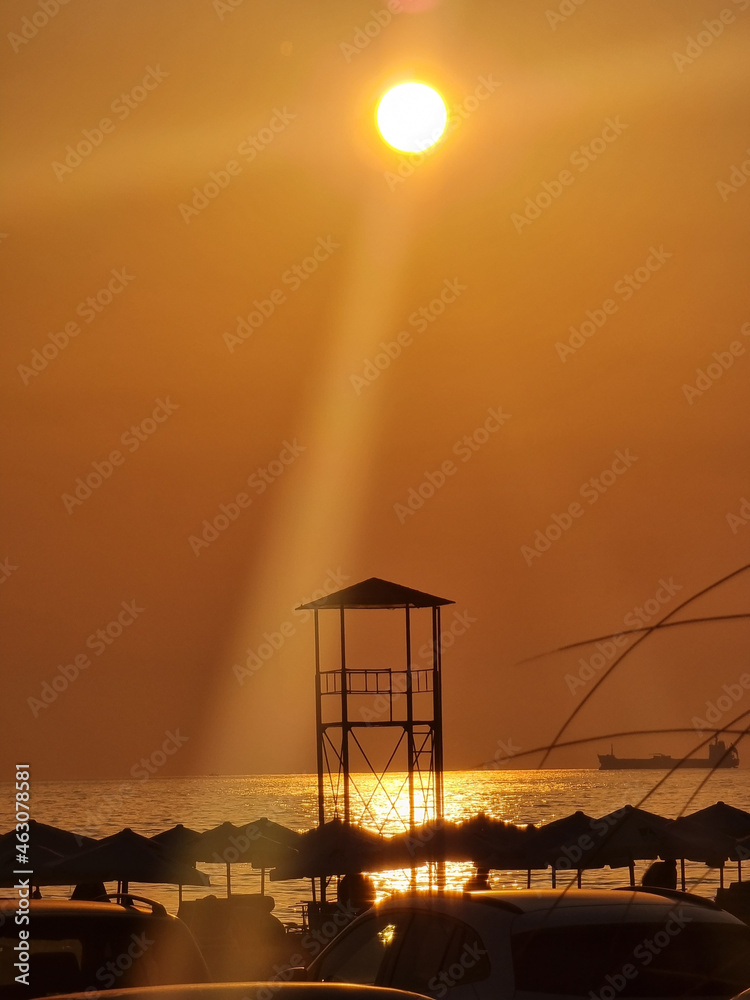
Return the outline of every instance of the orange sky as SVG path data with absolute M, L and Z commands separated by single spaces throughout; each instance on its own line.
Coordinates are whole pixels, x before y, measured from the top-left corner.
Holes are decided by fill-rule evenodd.
M 378 576 L 455 600 L 443 619 L 453 630 L 444 656 L 446 765 L 459 768 L 546 743 L 588 689 L 574 682 L 593 648 L 518 666 L 536 652 L 622 627 L 626 615 L 651 600 L 649 620 L 750 560 L 748 454 L 750 134 L 748 127 L 750 0 L 661 0 L 651 3 L 443 0 L 294 2 L 290 0 L 5 0 L 0 11 L 3 90 L 1 247 L 3 292 L 2 581 L 3 614 L 2 774 L 29 758 L 37 778 L 126 777 L 177 729 L 186 739 L 161 773 L 313 771 L 313 624 L 291 610 L 317 592 Z M 584 709 L 571 732 L 580 736 L 634 728 L 689 726 L 747 670 L 748 623 L 668 630 L 644 643 Z M 432 82 L 451 106 L 453 129 L 433 153 L 414 163 L 383 145 L 372 126 L 375 104 L 388 85 L 412 78 Z M 691 615 L 748 611 L 749 578 L 742 576 L 689 608 Z M 620 741 L 622 753 L 689 749 L 685 737 Z M 268 639 L 280 646 L 240 685 L 233 670 Z M 604 743 L 552 757 L 555 766 L 591 766 Z M 201 537 L 223 509 L 227 527 Z M 377 655 L 377 624 L 361 662 Z M 736 710 L 750 709 L 750 693 L 742 688 Z

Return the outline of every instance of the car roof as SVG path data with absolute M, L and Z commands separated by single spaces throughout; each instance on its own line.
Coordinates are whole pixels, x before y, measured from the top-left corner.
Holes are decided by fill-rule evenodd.
M 468 903 L 495 906 L 517 916 L 524 914 L 559 913 L 563 920 L 587 919 L 596 909 L 596 920 L 610 916 L 622 920 L 627 913 L 629 919 L 656 919 L 678 906 L 689 906 L 693 912 L 701 912 L 701 918 L 712 922 L 718 920 L 739 921 L 708 900 L 687 894 L 668 891 L 663 895 L 657 892 L 634 889 L 554 889 L 490 890 L 460 892 L 440 891 L 410 892 L 391 896 L 377 905 L 383 911 L 406 906 L 449 910 L 457 912 Z
M 114 919 L 141 917 L 158 919 L 173 918 L 161 905 L 156 911 L 139 907 L 122 905 L 114 902 L 55 899 L 29 900 L 30 912 L 33 918 L 42 917 Z M 15 912 L 19 906 L 18 899 L 0 898 L 0 913 Z
M 106 1000 L 257 1000 L 266 1000 L 270 993 L 284 1000 L 356 1000 L 424 1000 L 424 996 L 405 991 L 387 988 L 340 983 L 316 982 L 274 982 L 216 983 L 155 986 L 106 990 Z M 91 1000 L 91 993 L 64 994 L 65 1000 Z

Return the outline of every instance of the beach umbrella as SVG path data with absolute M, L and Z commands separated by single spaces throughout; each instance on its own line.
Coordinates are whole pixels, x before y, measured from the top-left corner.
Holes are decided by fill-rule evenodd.
M 62 829 L 58 827 L 38 822 L 32 819 L 28 821 L 29 829 L 29 844 L 39 847 L 43 847 L 62 856 L 66 856 L 77 852 L 96 843 L 96 839 Z M 5 836 L 16 836 L 15 830 Z
M 726 804 L 721 800 L 712 805 L 675 821 L 679 826 L 687 828 L 693 827 L 739 839 L 750 836 L 750 813 Z
M 301 836 L 296 857 L 280 864 L 271 873 L 271 881 L 280 881 L 289 879 L 325 877 L 383 869 L 385 840 L 377 834 L 363 828 L 334 819 L 328 823 L 308 831 Z
M 594 845 L 583 853 L 580 863 L 582 869 L 608 866 L 612 868 L 629 867 L 631 885 L 635 886 L 635 860 L 655 859 L 667 849 L 667 832 L 672 821 L 658 815 L 626 804 L 626 806 L 594 821 L 590 831 Z
M 474 861 L 477 867 L 500 870 L 519 870 L 537 867 L 531 853 L 533 840 L 532 829 L 488 817 L 482 814 L 461 823 L 459 835 L 465 858 Z
M 14 872 L 23 872 L 28 868 L 31 873 L 31 885 L 37 885 L 42 884 L 37 881 L 37 873 L 43 870 L 49 863 L 60 860 L 63 856 L 42 845 L 31 843 L 27 852 L 23 853 L 18 851 L 15 830 L 0 838 L 0 886 L 6 888 L 15 885 L 20 876 Z
M 245 839 L 240 828 L 227 821 L 201 834 L 199 840 L 195 846 L 197 861 L 225 864 L 226 868 L 226 876 L 227 896 L 231 895 L 231 864 L 242 860 L 249 861 L 244 855 L 243 847 Z
M 94 839 L 33 820 L 28 820 L 28 839 L 29 853 L 25 854 L 17 850 L 17 832 L 12 830 L 0 838 L 0 874 L 3 885 L 12 885 L 16 877 L 9 883 L 5 880 L 11 877 L 9 872 L 25 867 L 18 863 L 18 857 L 30 857 L 29 867 L 33 870 L 32 884 L 37 885 L 46 884 L 39 881 L 37 877 L 42 877 L 48 864 L 81 850 L 96 843 Z
M 198 858 L 196 853 L 197 849 L 197 844 L 201 837 L 201 833 L 186 827 L 182 824 L 178 824 L 171 828 L 154 835 L 150 839 L 152 843 L 156 844 L 162 849 L 174 857 L 193 864 Z
M 123 891 L 127 891 L 127 882 L 140 882 L 209 886 L 211 882 L 206 875 L 174 858 L 152 841 L 127 828 L 97 842 L 91 847 L 48 865 L 44 868 L 42 885 L 119 881 L 123 883 Z
M 239 827 L 227 821 L 201 835 L 196 847 L 197 851 L 196 859 L 205 862 L 225 864 L 227 876 L 227 896 L 231 895 L 231 865 L 235 863 L 247 863 L 261 869 L 262 892 L 265 887 L 265 870 L 278 864 L 292 863 L 295 857 L 295 848 L 291 845 L 298 842 L 300 835 L 266 819 L 262 819 Z M 265 835 L 264 831 L 272 832 L 277 840 Z
M 194 850 L 201 835 L 200 833 L 186 827 L 182 824 L 178 824 L 173 827 L 151 837 L 150 840 L 173 857 L 191 865 L 195 863 Z M 182 883 L 178 883 L 178 902 L 182 903 Z
M 279 844 L 297 849 L 303 834 L 264 817 L 244 825 L 243 829 L 257 838 L 262 837 Z
M 556 870 L 575 869 L 580 887 L 583 855 L 596 843 L 592 829 L 597 820 L 580 810 L 572 814 L 550 822 L 534 830 L 530 839 L 529 850 L 530 868 L 546 868 L 549 864 L 552 869 L 552 885 L 556 885 Z M 594 865 L 593 860 L 589 867 L 603 867 L 603 863 Z
M 253 867 L 261 870 L 261 895 L 265 894 L 265 879 L 267 870 L 285 863 L 292 863 L 296 860 L 303 835 L 264 817 L 249 823 L 243 828 L 250 838 L 251 842 L 248 852 Z
M 377 855 L 385 870 L 417 867 L 423 864 L 444 861 L 462 861 L 467 859 L 459 825 L 452 823 L 432 823 L 428 822 L 408 831 L 403 832 L 382 840 L 382 850 Z
M 713 850 L 704 852 L 706 857 L 694 858 L 688 854 L 683 855 L 691 860 L 704 860 L 712 867 L 720 867 L 720 883 L 723 888 L 723 873 L 724 861 L 729 859 L 736 860 L 738 865 L 738 878 L 741 879 L 741 861 L 750 856 L 745 847 L 739 847 L 736 842 L 750 836 L 750 813 L 719 801 L 717 803 L 675 821 L 675 827 L 682 836 L 698 841 L 702 840 L 712 845 Z
M 735 838 L 719 831 L 677 820 L 672 822 L 665 832 L 662 856 L 666 856 L 704 863 L 712 867 L 721 867 L 726 860 L 736 856 L 736 848 L 737 842 Z

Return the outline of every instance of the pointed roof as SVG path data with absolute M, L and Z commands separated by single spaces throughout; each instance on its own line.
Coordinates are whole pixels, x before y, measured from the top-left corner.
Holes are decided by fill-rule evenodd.
M 373 577 L 304 605 L 298 609 L 346 608 L 353 609 L 399 608 L 414 607 L 436 607 L 454 603 L 453 601 L 433 596 L 426 593 Z

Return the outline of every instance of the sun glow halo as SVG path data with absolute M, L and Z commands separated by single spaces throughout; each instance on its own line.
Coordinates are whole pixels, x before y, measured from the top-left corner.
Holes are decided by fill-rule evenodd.
M 379 103 L 376 114 L 378 128 L 385 142 L 401 152 L 414 153 L 423 152 L 437 142 L 443 134 L 447 121 L 447 110 L 442 98 L 434 89 L 423 83 L 407 82 L 396 86 L 386 92 Z

